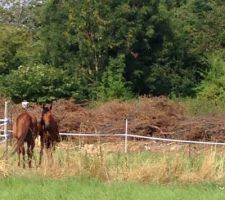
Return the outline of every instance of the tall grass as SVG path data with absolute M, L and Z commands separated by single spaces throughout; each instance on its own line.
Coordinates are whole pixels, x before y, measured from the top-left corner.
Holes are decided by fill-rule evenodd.
M 6 162 L 7 161 L 1 160 L 0 161 L 0 177 L 5 177 L 9 176 L 9 169 L 8 171 L 9 167 Z
M 179 152 L 159 152 L 155 153 L 146 151 L 140 152 L 131 152 L 127 154 L 121 152 L 105 153 L 100 147 L 98 153 L 89 153 L 79 150 L 71 144 L 70 146 L 58 148 L 54 154 L 54 160 L 51 164 L 47 159 L 45 155 L 44 160 L 40 168 L 37 164 L 37 155 L 36 153 L 33 169 L 23 169 L 17 167 L 17 158 L 15 157 L 9 159 L 7 163 L 2 161 L 0 164 L 0 176 L 20 176 L 31 177 L 35 176 L 42 177 L 48 177 L 56 179 L 59 179 L 71 177 L 85 177 L 107 182 L 130 181 L 144 183 L 158 183 L 162 184 L 169 183 L 200 183 L 209 182 L 220 183 L 224 181 L 225 175 L 225 159 L 219 151 L 215 149 L 211 149 L 197 150 L 193 151 L 191 155 L 184 149 L 179 149 Z

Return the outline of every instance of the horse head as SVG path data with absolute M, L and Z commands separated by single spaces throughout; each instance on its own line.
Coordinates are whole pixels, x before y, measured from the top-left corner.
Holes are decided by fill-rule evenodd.
M 45 130 L 51 129 L 52 124 L 51 126 L 52 118 L 53 118 L 52 115 L 51 111 L 52 109 L 52 104 L 48 105 L 49 106 L 43 105 L 42 107 L 42 111 L 41 122 L 44 127 Z

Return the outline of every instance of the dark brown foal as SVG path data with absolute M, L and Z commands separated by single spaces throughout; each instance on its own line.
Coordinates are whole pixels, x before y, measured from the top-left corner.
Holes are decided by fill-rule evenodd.
M 52 161 L 52 152 L 55 148 L 55 144 L 58 142 L 60 142 L 60 137 L 59 132 L 58 125 L 51 111 L 52 109 L 52 104 L 49 105 L 51 106 L 44 106 L 42 107 L 42 111 L 41 120 L 39 124 L 38 123 L 38 128 L 41 142 L 41 146 L 39 163 L 40 165 L 42 161 L 43 151 L 44 147 L 50 154 L 51 159 Z

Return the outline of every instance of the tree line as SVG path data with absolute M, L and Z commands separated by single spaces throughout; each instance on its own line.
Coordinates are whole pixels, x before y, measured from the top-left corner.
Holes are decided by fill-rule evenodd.
M 224 31 L 225 9 L 224 0 L 134 0 L 87 0 L 83 1 L 73 0 L 47 0 L 43 1 L 31 0 L 22 1 L 3 0 L 0 6 L 0 95 L 9 97 L 18 102 L 24 99 L 36 102 L 46 102 L 61 98 L 72 98 L 78 101 L 93 100 L 107 100 L 115 98 L 130 98 L 140 95 L 163 95 L 181 97 L 192 97 L 199 95 L 209 98 L 223 95 L 225 88 L 225 81 L 222 75 L 225 75 L 224 64 L 225 30 Z M 223 92 L 216 93 L 218 89 Z

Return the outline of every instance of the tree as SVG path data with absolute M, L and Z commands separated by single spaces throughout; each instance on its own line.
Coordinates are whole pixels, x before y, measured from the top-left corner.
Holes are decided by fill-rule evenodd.
M 46 3 L 46 8 L 43 13 L 42 28 L 42 39 L 45 45 L 43 56 L 43 61 L 57 67 L 62 67 L 70 72 L 74 77 L 78 78 L 82 75 L 87 79 L 82 83 L 88 85 L 91 90 L 87 90 L 89 94 L 89 98 L 95 95 L 98 88 L 99 82 L 109 66 L 110 58 L 115 58 L 121 53 L 125 55 L 125 63 L 124 84 L 131 81 L 133 92 L 143 94 L 152 92 L 146 84 L 149 75 L 166 43 L 171 37 L 172 30 L 170 28 L 167 14 L 161 10 L 159 1 L 142 1 L 138 3 L 135 1 L 107 1 L 103 0 L 77 1 L 69 1 L 65 2 L 53 0 Z
M 70 80 L 68 76 L 65 71 L 50 66 L 38 65 L 33 65 L 31 66 L 20 66 L 18 70 L 14 70 L 9 74 L 1 78 L 0 83 L 0 91 L 1 91 L 0 95 L 5 95 L 11 97 L 14 102 L 19 102 L 25 99 L 31 101 L 36 102 L 40 102 L 45 103 L 60 98 L 64 98 L 71 97 L 76 86 L 76 84 Z
M 116 58 L 110 58 L 109 65 L 106 70 L 105 72 L 104 70 L 97 92 L 97 96 L 99 100 L 105 100 L 123 98 L 128 98 L 132 97 L 130 89 L 125 83 L 124 76 L 123 76 L 125 68 L 125 57 L 124 55 L 120 55 Z
M 225 7 L 222 0 L 183 0 L 177 1 L 163 0 L 159 1 L 151 0 L 136 1 L 132 0 L 89 0 L 85 1 L 71 0 L 66 1 L 54 0 L 46 1 L 22 1 L 22 5 L 15 1 L 12 5 L 0 8 L 0 19 L 4 25 L 0 34 L 0 70 L 2 74 L 11 74 L 21 65 L 33 67 L 37 65 L 51 66 L 56 70 L 62 70 L 72 85 L 73 90 L 69 89 L 68 94 L 78 100 L 91 99 L 104 99 L 116 97 L 122 98 L 131 94 L 138 95 L 150 94 L 159 95 L 193 96 L 196 92 L 195 88 L 204 78 L 204 72 L 211 67 L 207 56 L 215 52 L 221 52 L 224 56 L 224 36 L 223 23 Z M 14 15 L 17 13 L 22 9 L 21 15 Z
M 19 27 L 23 27 L 26 26 L 30 28 L 34 28 L 34 24 L 37 19 L 36 17 L 40 11 L 40 7 L 42 7 L 43 6 L 45 1 L 43 0 L 1 0 L 0 5 L 0 23 L 3 24 L 7 25 L 8 24 Z
M 35 50 L 39 48 L 39 44 L 35 42 L 30 32 L 30 31 L 25 28 L 23 28 L 11 26 L 2 25 L 1 27 L 0 25 L 0 74 L 6 74 L 10 73 L 11 70 L 16 69 L 21 65 L 24 64 L 37 61 L 38 57 Z

